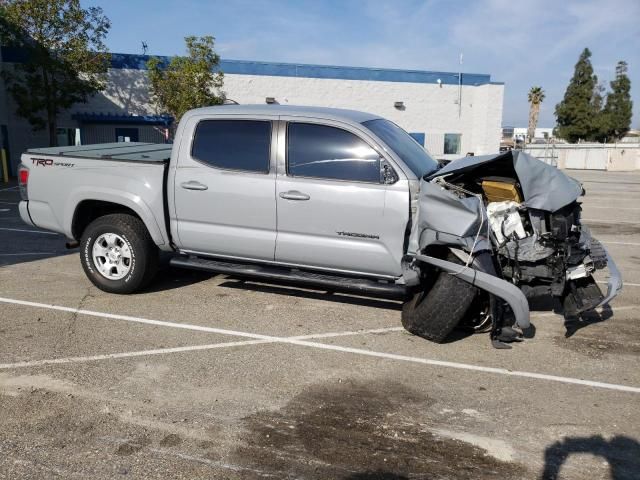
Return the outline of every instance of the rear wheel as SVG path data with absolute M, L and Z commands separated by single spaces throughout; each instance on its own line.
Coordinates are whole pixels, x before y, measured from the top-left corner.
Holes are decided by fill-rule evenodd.
M 151 238 L 143 222 L 137 217 L 126 214 L 109 214 L 94 220 L 84 231 L 81 241 L 81 259 L 84 271 L 94 285 L 106 292 L 123 294 L 132 293 L 144 287 L 153 279 L 158 267 L 158 251 L 157 247 Z
M 404 328 L 411 333 L 437 343 L 443 342 L 446 338 L 463 319 L 477 295 L 478 289 L 466 282 L 452 275 L 442 271 L 435 271 L 431 274 L 435 276 L 430 284 L 424 284 L 421 289 L 412 296 L 403 306 L 401 319 Z M 446 260 L 459 262 L 458 258 L 451 255 Z

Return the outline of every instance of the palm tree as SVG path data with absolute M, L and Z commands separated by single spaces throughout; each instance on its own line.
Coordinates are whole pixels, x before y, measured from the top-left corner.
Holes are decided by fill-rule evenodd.
M 533 138 L 534 138 L 537 125 L 540 108 L 540 105 L 543 101 L 545 97 L 545 93 L 540 86 L 535 86 L 530 89 L 528 95 L 528 99 L 530 106 L 528 128 L 527 132 L 528 142 L 530 143 Z

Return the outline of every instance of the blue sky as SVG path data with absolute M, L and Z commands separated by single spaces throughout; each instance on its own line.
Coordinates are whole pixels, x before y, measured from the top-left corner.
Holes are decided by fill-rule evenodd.
M 599 78 L 606 86 L 613 77 L 616 62 L 621 59 L 628 61 L 634 102 L 633 128 L 640 128 L 640 0 L 431 0 L 421 1 L 403 0 L 387 1 L 343 0 L 291 1 L 269 0 L 173 0 L 83 0 L 83 5 L 100 5 L 113 23 L 107 42 L 112 53 L 142 53 L 141 42 L 147 42 L 151 54 L 168 55 L 184 53 L 183 37 L 189 35 L 213 35 L 216 39 L 216 49 L 223 58 L 235 59 L 453 71 L 459 70 L 459 54 L 463 52 L 462 72 L 490 73 L 493 80 L 506 82 L 503 125 L 526 126 L 528 112 L 527 91 L 533 84 L 542 86 L 547 95 L 541 111 L 539 126 L 554 126 L 554 106 L 562 97 L 578 57 L 584 46 L 593 51 L 592 62 Z

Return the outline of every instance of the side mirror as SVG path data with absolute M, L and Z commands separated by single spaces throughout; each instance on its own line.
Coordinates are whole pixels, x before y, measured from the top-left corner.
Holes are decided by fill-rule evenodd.
M 381 162 L 381 170 L 380 168 L 381 183 L 386 184 L 393 184 L 395 183 L 400 179 L 392 167 L 384 159 Z

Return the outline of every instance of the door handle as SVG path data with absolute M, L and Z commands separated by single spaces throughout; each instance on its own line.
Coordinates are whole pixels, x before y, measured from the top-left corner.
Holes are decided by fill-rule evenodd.
M 296 190 L 290 190 L 292 191 L 282 192 L 278 195 L 283 199 L 294 200 L 298 200 L 300 201 L 305 200 L 309 200 L 310 196 L 307 194 L 300 192 Z
M 190 182 L 185 182 L 181 183 L 181 187 L 184 189 L 191 190 L 203 191 L 208 189 L 207 185 L 205 185 L 199 182 L 195 181 L 188 181 Z

